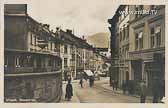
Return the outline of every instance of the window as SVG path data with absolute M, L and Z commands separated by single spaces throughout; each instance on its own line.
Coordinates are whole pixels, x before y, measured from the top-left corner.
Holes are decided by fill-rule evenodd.
M 126 30 L 127 29 L 123 28 L 123 40 L 125 40 Z
M 138 33 L 135 33 L 135 50 L 139 49 L 138 48 Z
M 59 46 L 60 45 L 56 43 L 58 42 L 55 42 L 54 47 L 55 51 L 59 51 L 60 50 Z
M 48 66 L 52 66 L 52 58 L 49 58 L 48 61 Z
M 152 27 L 150 30 L 151 37 L 149 38 L 151 38 L 150 42 L 151 44 L 151 48 L 160 47 L 161 43 L 161 27 L 159 26 L 155 27 Z
M 144 48 L 143 47 L 143 32 L 138 32 L 140 33 L 135 33 L 135 50 L 140 49 Z
M 156 47 L 160 47 L 161 43 L 161 30 L 160 26 L 157 26 L 155 31 L 156 35 Z
M 154 46 L 154 39 L 155 35 L 154 32 L 154 28 L 153 26 L 150 30 L 151 38 L 150 36 L 151 40 L 151 48 L 155 47 Z
M 142 49 L 143 47 L 143 32 L 140 32 L 138 38 L 139 36 L 139 48 Z
M 38 36 L 34 35 L 34 41 L 35 47 L 37 44 L 37 37 Z
M 127 38 L 129 38 L 129 26 L 127 26 Z
M 33 67 L 34 65 L 34 58 L 32 56 L 28 56 L 28 66 Z
M 125 38 L 124 28 L 122 31 L 122 40 L 126 39 Z
M 120 43 L 122 40 L 122 32 L 120 32 Z
M 64 68 L 68 67 L 67 66 L 67 58 L 64 58 Z
M 50 42 L 50 50 L 52 50 L 52 42 Z
M 32 46 L 33 44 L 33 35 L 34 34 L 30 33 L 30 42 Z
M 64 53 L 65 53 L 69 52 L 66 50 L 68 50 L 67 45 L 64 45 Z
M 35 45 L 36 47 L 36 35 L 32 33 L 30 35 L 30 43 L 31 45 Z

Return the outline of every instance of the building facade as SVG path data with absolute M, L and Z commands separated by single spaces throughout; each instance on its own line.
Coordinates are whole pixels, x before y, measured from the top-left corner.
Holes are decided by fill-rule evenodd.
M 19 4 L 5 4 L 4 23 L 4 35 L 5 47 L 4 56 L 5 54 L 4 61 L 4 79 L 5 101 L 10 103 L 9 99 L 13 99 L 13 102 L 35 101 L 36 102 L 57 102 L 61 99 L 62 91 L 62 86 L 61 63 L 61 59 L 59 53 L 60 50 L 59 47 L 61 41 L 55 34 L 49 30 L 49 25 L 39 23 L 32 18 L 27 14 L 27 5 Z
M 139 10 L 150 10 L 150 12 L 155 11 L 156 13 L 144 15 L 140 15 L 136 14 L 131 16 L 130 21 L 130 48 L 129 52 L 130 56 L 130 71 L 132 75 L 132 79 L 137 80 L 145 80 L 149 89 L 150 89 L 149 92 L 152 88 L 154 77 L 158 77 L 160 81 L 164 82 L 165 80 L 165 6 L 161 5 L 141 5 L 139 6 L 130 6 L 130 10 L 134 11 Z
M 86 70 L 90 70 L 95 71 L 101 66 L 99 66 L 95 64 L 100 64 L 99 61 L 100 63 L 102 59 L 97 59 L 98 57 L 100 58 L 101 56 L 98 56 L 98 55 L 93 47 L 87 43 L 87 41 L 83 38 L 85 37 L 80 38 L 76 36 L 72 32 L 72 30 L 67 29 L 66 31 L 60 30 L 59 32 L 60 38 L 65 42 L 61 44 L 60 53 L 61 57 L 63 61 L 62 62 L 62 69 L 63 79 L 66 80 L 67 80 L 68 77 L 71 77 L 71 79 L 78 79 L 82 77 L 82 73 Z
M 112 19 L 107 20 L 111 25 L 109 29 L 111 33 L 111 55 L 112 59 L 111 62 L 112 66 L 111 71 L 111 78 L 119 81 L 121 85 L 123 81 L 131 80 L 137 83 L 142 80 L 146 81 L 149 89 L 149 91 L 151 91 L 153 83 L 153 81 L 155 77 L 159 77 L 160 81 L 164 82 L 165 72 L 165 6 L 161 5 L 120 5 Z M 143 11 L 147 12 L 149 13 L 144 14 Z M 131 12 L 135 14 L 133 14 L 129 13 Z

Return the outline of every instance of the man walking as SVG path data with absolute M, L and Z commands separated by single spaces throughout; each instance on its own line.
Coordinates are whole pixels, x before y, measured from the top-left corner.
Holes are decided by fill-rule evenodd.
M 126 81 L 124 79 L 122 83 L 123 94 L 127 93 L 126 92 Z
M 82 89 L 83 87 L 83 79 L 81 78 L 79 83 L 80 83 Z
M 118 81 L 116 79 L 115 84 L 116 91 L 118 88 Z
M 115 82 L 113 78 L 112 81 L 112 86 L 114 92 L 115 86 Z
M 141 81 L 140 84 L 140 103 L 145 103 L 146 97 L 146 93 L 147 89 L 145 81 Z

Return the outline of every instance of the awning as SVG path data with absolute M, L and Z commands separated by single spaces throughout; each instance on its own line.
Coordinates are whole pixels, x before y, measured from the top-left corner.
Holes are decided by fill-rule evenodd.
M 143 36 L 143 32 L 140 32 L 138 36 L 138 38 L 142 38 Z
M 94 76 L 94 75 L 91 70 L 84 70 L 85 73 L 89 76 Z

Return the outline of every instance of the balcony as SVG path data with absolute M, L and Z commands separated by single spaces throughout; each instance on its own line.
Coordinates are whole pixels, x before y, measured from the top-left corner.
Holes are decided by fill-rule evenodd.
M 49 66 L 46 67 L 40 67 L 42 68 L 38 67 L 34 68 L 35 67 L 6 67 L 4 68 L 4 72 L 8 74 L 23 73 L 33 73 L 48 72 L 52 72 L 57 71 L 60 69 L 55 67 Z
M 33 67 L 5 67 L 4 70 L 5 73 L 22 73 L 33 72 Z

